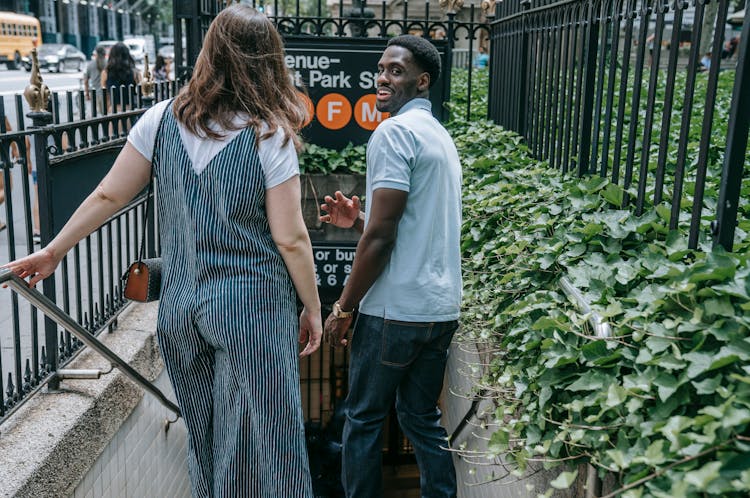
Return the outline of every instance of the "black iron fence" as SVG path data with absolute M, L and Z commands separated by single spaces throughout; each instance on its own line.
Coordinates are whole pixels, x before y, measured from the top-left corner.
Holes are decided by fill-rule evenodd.
M 126 139 L 127 131 L 148 106 L 141 95 L 140 87 L 123 88 L 109 92 L 93 91 L 89 101 L 83 91 L 52 94 L 47 112 L 30 113 L 33 119 L 27 119 L 25 105 L 20 94 L 12 98 L 10 107 L 0 98 L 0 165 L 4 186 L 5 201 L 2 206 L 7 227 L 0 235 L 4 243 L 0 250 L 0 261 L 9 261 L 33 252 L 37 245 L 44 246 L 52 239 L 80 203 L 95 187 L 110 168 Z M 42 283 L 43 294 L 61 308 L 86 330 L 95 334 L 113 327 L 126 302 L 122 295 L 121 276 L 135 255 L 137 242 L 143 235 L 142 221 L 147 200 L 144 195 L 139 197 L 78 244 L 62 261 L 55 275 Z M 19 303 L 16 293 L 4 292 L 0 302 L 0 423 L 29 395 L 46 383 L 53 389 L 59 385 L 54 373 L 74 356 L 83 344 L 28 303 Z M 157 84 L 156 97 L 159 101 L 173 95 L 178 87 L 173 83 Z M 151 253 L 157 251 L 154 227 L 150 226 L 146 235 Z M 8 131 L 5 118 L 14 131 Z
M 722 0 L 666 1 L 662 0 L 526 0 L 498 2 L 491 26 L 491 58 L 490 117 L 498 123 L 523 135 L 536 155 L 561 171 L 605 176 L 623 187 L 622 207 L 632 206 L 639 215 L 648 207 L 664 205 L 669 211 L 669 228 L 689 227 L 689 246 L 695 249 L 706 234 L 731 251 L 744 165 L 747 161 L 747 140 L 750 103 L 750 29 L 747 21 L 741 34 L 726 23 L 733 2 Z M 680 216 L 686 205 L 692 210 L 689 219 Z M 705 196 L 707 187 L 714 197 Z

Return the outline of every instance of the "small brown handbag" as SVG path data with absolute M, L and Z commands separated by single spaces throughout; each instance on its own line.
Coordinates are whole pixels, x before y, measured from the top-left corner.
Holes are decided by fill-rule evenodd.
M 148 302 L 158 300 L 160 296 L 162 259 L 156 258 L 144 259 L 145 247 L 145 237 L 149 216 L 149 201 L 152 197 L 154 181 L 154 170 L 157 157 L 157 141 L 164 119 L 163 114 L 157 129 L 154 143 L 151 173 L 148 188 L 146 210 L 143 223 L 143 229 L 138 258 L 128 269 L 122 277 L 124 284 L 124 297 L 133 301 Z M 169 104 L 164 114 L 169 111 L 171 104 Z
M 162 258 L 156 258 L 144 259 L 145 245 L 145 235 L 148 224 L 149 210 L 149 203 L 153 189 L 154 178 L 152 168 L 147 197 L 146 212 L 144 217 L 144 221 L 138 259 L 133 263 L 129 267 L 122 278 L 125 282 L 124 291 L 124 296 L 128 299 L 141 302 L 151 302 L 159 299 L 161 284 L 161 276 Z
M 124 277 L 125 282 L 124 296 L 128 299 L 141 302 L 150 302 L 159 299 L 161 284 L 161 272 L 162 258 L 152 258 L 148 259 L 139 260 L 131 264 Z

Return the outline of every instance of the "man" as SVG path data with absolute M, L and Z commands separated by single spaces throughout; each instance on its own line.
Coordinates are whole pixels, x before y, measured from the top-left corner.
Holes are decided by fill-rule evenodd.
M 88 63 L 83 76 L 85 95 L 87 100 L 91 100 L 91 90 L 95 90 L 97 94 L 101 94 L 102 86 L 102 81 L 101 76 L 102 72 L 106 66 L 107 61 L 106 56 L 106 49 L 102 46 L 97 46 L 92 55 L 92 60 Z
M 489 56 L 485 46 L 480 44 L 478 49 L 478 53 L 474 61 L 474 68 L 487 68 L 489 64 Z
M 359 304 L 359 314 L 351 341 L 349 389 L 346 405 L 342 478 L 347 498 L 382 497 L 381 464 L 383 422 L 395 399 L 400 426 L 413 445 L 420 470 L 422 496 L 434 498 L 456 496 L 455 472 L 450 453 L 441 448 L 446 446 L 446 431 L 439 425 L 441 414 L 437 404 L 441 391 L 449 344 L 458 325 L 461 290 L 460 260 L 461 170 L 457 151 L 448 133 L 430 112 L 429 89 L 440 75 L 440 56 L 432 44 L 423 38 L 407 35 L 391 39 L 378 64 L 376 108 L 392 115 L 373 132 L 367 147 L 366 211 L 360 212 L 360 199 L 336 192 L 334 197 L 326 196 L 321 221 L 362 232 L 349 279 L 325 324 L 326 339 L 336 346 L 349 344 L 346 338 L 354 310 Z

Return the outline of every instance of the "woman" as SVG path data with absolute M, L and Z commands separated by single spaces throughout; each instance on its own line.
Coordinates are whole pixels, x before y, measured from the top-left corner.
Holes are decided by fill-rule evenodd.
M 111 99 L 111 108 L 116 110 L 120 103 L 120 87 L 125 86 L 124 94 L 127 102 L 127 96 L 130 91 L 130 85 L 135 85 L 139 83 L 141 78 L 139 73 L 136 69 L 135 63 L 127 46 L 123 42 L 119 42 L 112 46 L 109 52 L 107 64 L 101 75 L 101 80 L 102 86 L 107 92 Z
M 153 74 L 155 82 L 163 82 L 169 80 L 169 64 L 165 58 L 161 55 L 157 55 L 154 67 Z
M 51 274 L 65 253 L 143 189 L 154 165 L 163 265 L 162 285 L 157 332 L 161 351 L 188 430 L 188 463 L 194 497 L 313 497 L 304 437 L 295 336 L 308 343 L 300 355 L 308 355 L 319 347 L 322 329 L 311 244 L 302 217 L 295 134 L 306 118 L 305 106 L 299 101 L 284 64 L 281 38 L 269 20 L 248 6 L 236 4 L 223 10 L 210 25 L 190 83 L 174 100 L 157 104 L 136 123 L 111 171 L 74 214 L 62 231 L 46 248 L 30 256 L 6 265 L 21 277 L 30 277 L 30 286 Z M 297 322 L 295 288 L 304 308 Z

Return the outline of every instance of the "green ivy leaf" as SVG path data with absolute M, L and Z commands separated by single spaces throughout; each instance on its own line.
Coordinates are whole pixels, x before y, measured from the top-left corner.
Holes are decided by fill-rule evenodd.
M 604 189 L 601 193 L 602 197 L 610 204 L 618 208 L 622 206 L 623 202 L 624 193 L 623 189 L 618 184 L 608 183 Z
M 575 382 L 566 387 L 566 390 L 574 392 L 581 391 L 601 390 L 605 385 L 607 386 L 615 380 L 612 375 L 596 370 L 589 370 L 581 375 Z
M 700 395 L 709 395 L 715 393 L 716 389 L 720 386 L 723 379 L 723 377 L 719 375 L 712 378 L 707 378 L 699 382 L 693 380 L 692 384 L 696 389 L 696 393 Z
M 498 455 L 508 450 L 509 442 L 509 434 L 503 429 L 499 429 L 492 433 L 490 440 L 488 444 L 488 451 L 494 455 Z
M 660 373 L 653 383 L 657 386 L 658 395 L 662 402 L 666 401 L 679 387 L 681 384 L 676 378 L 666 373 Z
M 722 462 L 710 462 L 696 470 L 688 472 L 684 475 L 685 482 L 694 486 L 700 490 L 705 490 L 712 481 L 719 478 L 719 470 L 722 466 Z
M 665 447 L 666 442 L 660 439 L 655 441 L 650 444 L 642 456 L 636 456 L 633 460 L 634 463 L 643 463 L 652 467 L 660 465 L 667 461 L 665 454 L 667 450 Z
M 577 470 L 571 472 L 567 471 L 561 472 L 558 477 L 551 481 L 550 484 L 553 488 L 560 490 L 567 489 L 574 483 L 576 479 L 578 474 Z
M 734 314 L 734 308 L 727 297 L 716 299 L 710 299 L 703 303 L 707 318 L 730 316 Z
M 592 362 L 600 358 L 605 357 L 609 355 L 609 351 L 606 344 L 606 341 L 602 340 L 592 341 L 587 343 L 581 348 L 581 352 L 586 361 Z
M 607 395 L 607 399 L 605 403 L 605 407 L 611 408 L 622 405 L 627 397 L 627 393 L 625 389 L 618 385 L 612 384 L 608 387 Z
M 692 379 L 710 370 L 710 367 L 713 362 L 713 357 L 710 353 L 694 352 L 683 355 L 683 358 L 689 362 L 689 365 L 686 373 L 688 378 Z

